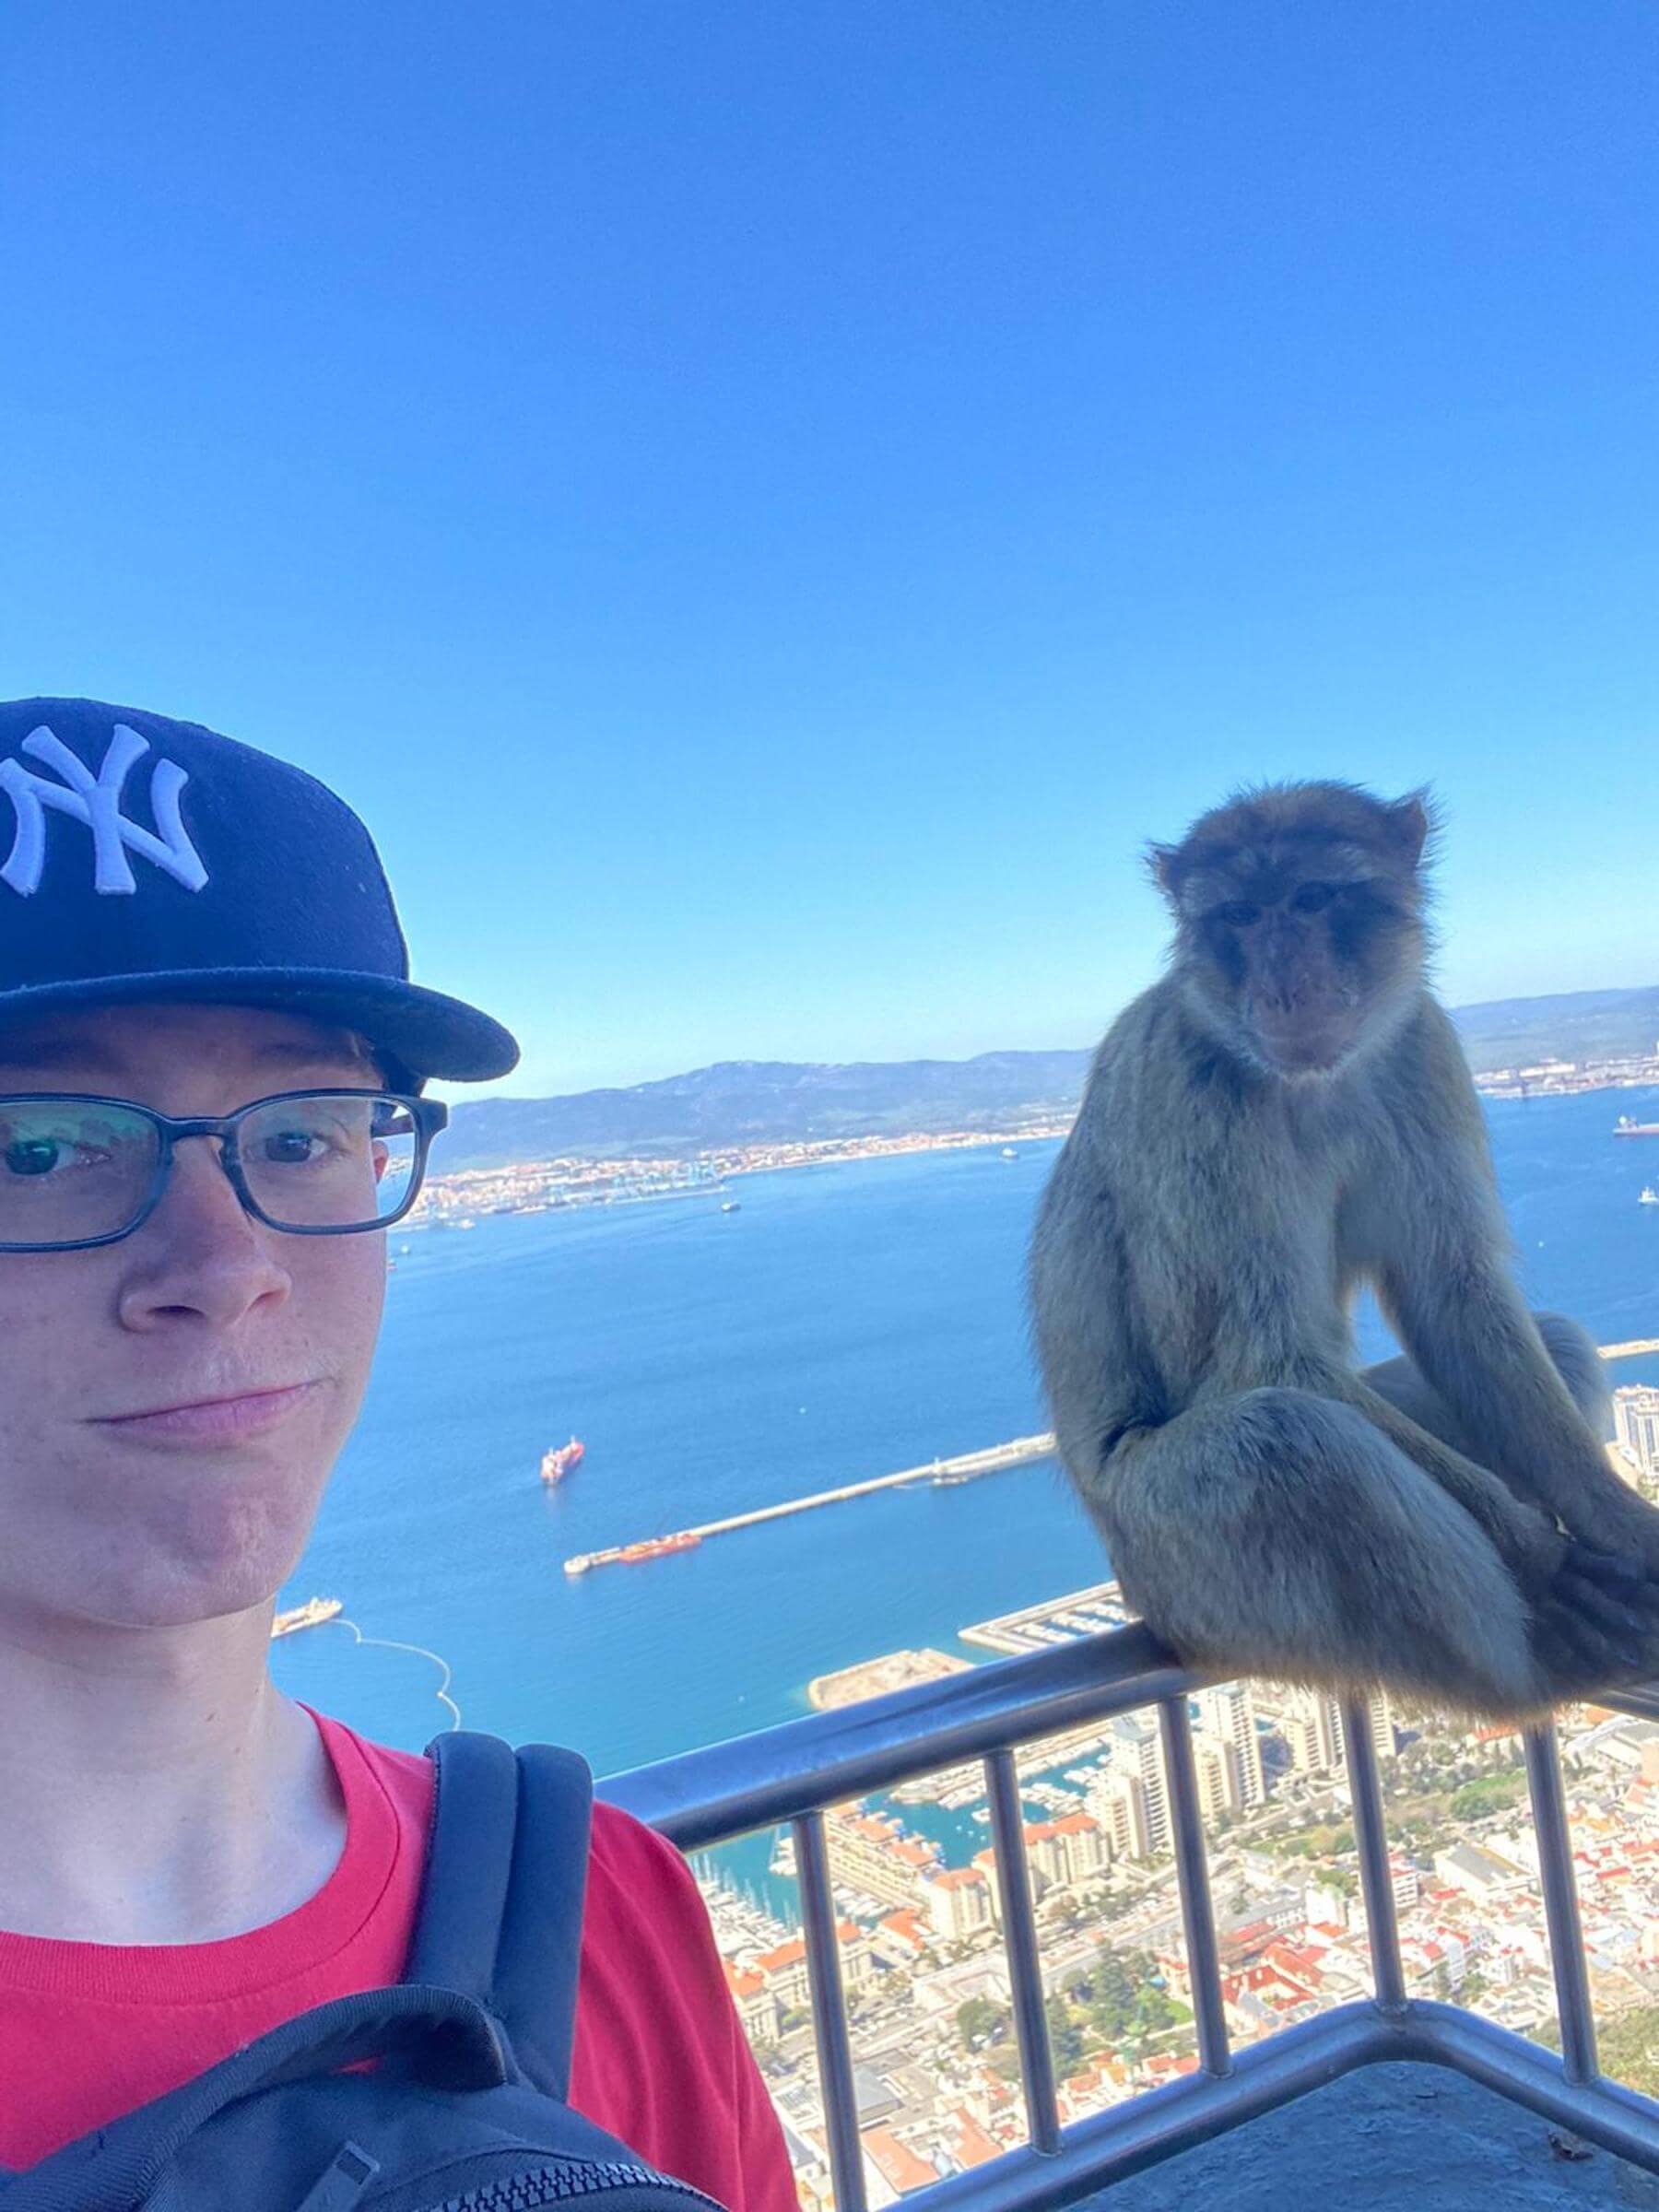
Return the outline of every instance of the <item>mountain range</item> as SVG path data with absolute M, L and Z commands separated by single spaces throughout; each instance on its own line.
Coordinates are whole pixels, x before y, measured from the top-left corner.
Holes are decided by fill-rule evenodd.
M 455 1105 L 441 1148 L 444 1171 L 559 1157 L 680 1157 L 724 1147 L 966 1130 L 1001 1131 L 1025 1121 L 1067 1117 L 1078 1103 L 1093 1047 L 1070 1050 L 986 1053 L 969 1059 L 840 1064 L 731 1061 L 653 1082 L 540 1099 L 497 1098 Z M 1582 1061 L 1654 1052 L 1659 1034 L 1659 986 L 1488 1002 L 1452 1010 L 1476 1073 L 1557 1059 Z

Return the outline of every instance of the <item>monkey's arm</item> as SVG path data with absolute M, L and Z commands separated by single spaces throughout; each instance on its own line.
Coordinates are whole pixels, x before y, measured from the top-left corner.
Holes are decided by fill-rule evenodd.
M 1435 1266 L 1390 1268 L 1378 1279 L 1379 1299 L 1406 1350 L 1480 1451 L 1482 1462 L 1496 1471 L 1518 1496 L 1533 1500 L 1577 1535 L 1608 1551 L 1636 1550 L 1659 1563 L 1659 1516 L 1613 1474 L 1603 1444 L 1576 1406 L 1516 1288 L 1500 1268 L 1465 1262 L 1440 1281 Z
M 1659 1516 L 1613 1474 L 1602 1442 L 1573 1401 L 1510 1271 L 1508 1240 L 1477 1100 L 1447 1018 L 1435 1007 L 1416 1040 L 1416 1064 L 1399 1101 L 1400 1140 L 1374 1192 L 1370 1220 L 1378 1300 L 1405 1348 L 1489 1466 L 1514 1490 L 1594 1546 L 1659 1562 Z
M 1486 1466 L 1477 1464 L 1416 1422 L 1354 1373 L 1342 1368 L 1323 1368 L 1310 1386 L 1359 1410 L 1476 1520 L 1525 1589 L 1546 1585 L 1562 1562 L 1563 1541 L 1550 1514 L 1524 1502 Z

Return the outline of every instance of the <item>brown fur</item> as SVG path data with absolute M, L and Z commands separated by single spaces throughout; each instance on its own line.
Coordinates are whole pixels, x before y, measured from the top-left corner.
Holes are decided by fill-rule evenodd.
M 1473 1712 L 1525 1713 L 1586 1683 L 1651 1671 L 1659 1647 L 1659 1517 L 1611 1474 L 1599 1437 L 1606 1390 L 1594 1348 L 1572 1324 L 1528 1313 L 1512 1278 L 1479 1106 L 1449 1020 L 1425 986 L 1422 854 L 1432 824 L 1421 795 L 1385 804 L 1347 784 L 1310 782 L 1241 794 L 1151 858 L 1178 925 L 1169 974 L 1125 1010 L 1099 1049 L 1079 1117 L 1046 1190 L 1030 1258 L 1036 1341 L 1063 1461 L 1090 1510 L 1129 1598 L 1181 1655 L 1206 1665 L 1343 1687 L 1382 1682 Z M 1348 1310 L 1361 1283 L 1371 1284 L 1409 1357 L 1362 1375 L 1353 1368 Z

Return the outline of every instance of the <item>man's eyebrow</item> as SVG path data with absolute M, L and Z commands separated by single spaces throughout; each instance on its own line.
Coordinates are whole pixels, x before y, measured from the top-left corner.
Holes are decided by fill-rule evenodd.
M 22 1065 L 53 1068 L 66 1064 L 80 1064 L 112 1071 L 117 1065 L 112 1055 L 93 1040 L 70 1037 L 31 1040 L 9 1038 L 0 1034 L 0 1068 Z
M 33 1041 L 8 1037 L 0 1031 L 0 1070 L 23 1066 L 53 1070 L 67 1065 L 85 1066 L 118 1078 L 124 1071 L 122 1060 L 97 1039 L 69 1034 Z M 255 1049 L 254 1058 L 288 1066 L 343 1061 L 371 1073 L 373 1065 L 367 1052 L 344 1036 L 337 1041 L 274 1040 Z
M 318 1042 L 297 1041 L 273 1041 L 259 1048 L 255 1056 L 261 1059 L 291 1062 L 334 1061 L 344 1060 L 366 1066 L 371 1065 L 371 1056 L 365 1049 L 349 1039 L 343 1038 Z

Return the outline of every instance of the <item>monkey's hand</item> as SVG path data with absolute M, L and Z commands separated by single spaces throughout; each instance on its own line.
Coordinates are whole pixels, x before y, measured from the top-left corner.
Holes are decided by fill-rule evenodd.
M 1659 1674 L 1659 1583 L 1643 1564 L 1594 1549 L 1570 1536 L 1562 1547 L 1559 1565 L 1546 1587 L 1532 1594 L 1534 1653 L 1561 1696 L 1646 1679 Z

